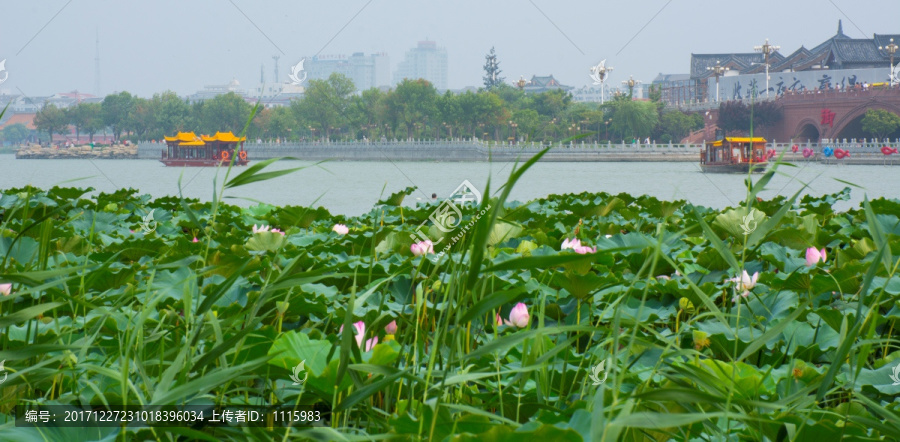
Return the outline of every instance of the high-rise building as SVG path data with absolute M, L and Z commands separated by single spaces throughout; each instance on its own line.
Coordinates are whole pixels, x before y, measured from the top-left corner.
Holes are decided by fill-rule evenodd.
M 389 85 L 390 66 L 389 57 L 384 53 L 378 53 L 367 56 L 360 51 L 348 57 L 344 55 L 322 55 L 309 58 L 304 65 L 309 79 L 325 80 L 333 73 L 340 73 L 351 79 L 358 91 L 366 90 L 375 87 Z
M 435 41 L 419 41 L 417 47 L 407 51 L 405 58 L 399 65 L 397 70 L 394 74 L 394 85 L 400 82 L 404 79 L 417 79 L 421 78 L 427 80 L 438 90 L 446 90 L 448 87 L 448 56 L 445 48 L 438 48 Z

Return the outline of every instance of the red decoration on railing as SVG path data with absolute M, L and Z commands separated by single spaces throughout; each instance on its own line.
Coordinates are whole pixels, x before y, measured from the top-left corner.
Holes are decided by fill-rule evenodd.
M 821 125 L 827 125 L 833 127 L 834 118 L 836 114 L 829 109 L 826 108 L 821 111 Z

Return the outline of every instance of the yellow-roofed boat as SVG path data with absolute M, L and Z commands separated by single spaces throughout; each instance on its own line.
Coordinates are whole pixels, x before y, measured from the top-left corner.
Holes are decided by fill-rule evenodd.
M 249 164 L 247 153 L 242 147 L 247 137 L 237 137 L 231 132 L 218 132 L 212 136 L 203 135 L 198 136 L 192 132 L 180 132 L 172 137 L 164 137 L 168 148 L 163 151 L 161 161 L 167 166 L 183 167 L 188 166 L 216 166 L 222 164 L 227 165 L 233 161 L 234 165 L 243 166 Z
M 721 139 L 706 143 L 705 150 L 700 152 L 700 167 L 703 172 L 714 173 L 736 173 L 763 172 L 767 164 L 767 153 L 765 152 L 766 140 L 761 137 L 725 137 Z

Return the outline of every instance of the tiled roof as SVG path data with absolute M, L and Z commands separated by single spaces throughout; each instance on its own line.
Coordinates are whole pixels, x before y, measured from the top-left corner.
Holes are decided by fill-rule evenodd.
M 36 128 L 34 125 L 34 119 L 36 114 L 30 113 L 23 113 L 21 114 L 15 114 L 8 118 L 1 126 L 0 124 L 0 129 L 16 124 L 24 124 L 28 130 L 35 130 Z
M 762 53 L 735 53 L 731 54 L 691 54 L 691 78 L 704 78 L 713 75 L 707 68 L 715 66 L 717 62 L 724 66 L 732 64 L 742 70 L 749 68 L 752 63 L 760 63 L 764 61 L 764 57 Z M 774 58 L 774 53 L 770 58 Z
M 800 65 L 813 54 L 809 50 L 802 46 L 794 52 L 784 57 L 784 59 L 777 63 L 772 63 L 769 70 L 776 72 L 791 69 L 792 64 L 794 66 Z
M 866 39 L 850 39 L 846 40 L 833 40 L 833 51 L 835 56 L 835 60 L 841 62 L 879 62 L 884 61 L 884 56 L 875 44 L 874 40 Z

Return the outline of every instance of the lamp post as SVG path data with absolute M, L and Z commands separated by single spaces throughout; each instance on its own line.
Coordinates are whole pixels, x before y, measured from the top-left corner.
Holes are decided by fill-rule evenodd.
M 515 83 L 517 87 L 521 90 L 526 86 L 528 82 L 524 79 L 524 76 L 520 76 L 520 79 Z
M 716 102 L 719 102 L 719 77 L 731 69 L 727 67 L 721 66 L 719 61 L 717 60 L 715 66 L 711 67 L 707 67 L 707 70 L 712 71 L 715 76 L 716 82 Z
M 514 143 L 517 143 L 517 128 L 518 124 L 514 122 L 511 121 L 511 126 L 513 130 L 513 139 Z
M 614 68 L 605 66 L 605 59 L 596 66 L 590 68 L 591 75 L 590 75 L 593 80 L 595 85 L 600 85 L 601 89 L 601 104 L 605 103 L 604 102 L 604 84 L 609 74 Z
M 894 61 L 894 55 L 898 49 L 898 45 L 895 44 L 893 38 L 890 38 L 890 44 L 884 47 L 879 46 L 879 50 L 884 50 L 888 52 L 890 56 L 890 86 L 893 87 L 896 78 L 898 74 L 895 72 Z
M 608 127 L 611 121 L 611 119 L 607 119 L 605 122 L 606 130 L 606 140 L 609 141 L 608 131 Z
M 765 44 L 760 46 L 755 46 L 754 49 L 757 52 L 762 52 L 764 55 L 765 62 L 766 84 L 766 96 L 768 99 L 769 93 L 769 57 L 771 53 L 775 52 L 780 49 L 780 46 L 770 45 L 767 38 Z
M 635 86 L 641 83 L 642 82 L 638 80 L 634 80 L 632 76 L 629 76 L 629 80 L 625 81 L 621 81 L 623 82 L 621 83 L 629 88 L 629 97 L 633 99 L 633 90 Z

